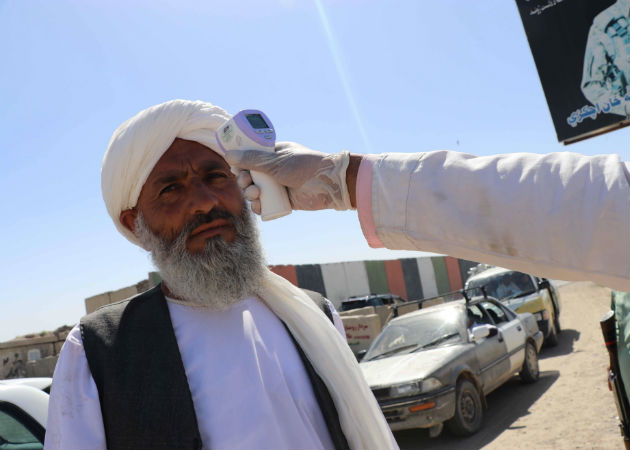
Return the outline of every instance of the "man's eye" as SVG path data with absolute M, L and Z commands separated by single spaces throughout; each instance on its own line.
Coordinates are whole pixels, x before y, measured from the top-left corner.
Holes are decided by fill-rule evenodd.
M 226 178 L 229 176 L 230 172 L 220 171 L 214 171 L 216 172 L 211 172 L 207 174 L 206 174 L 205 178 L 207 181 L 211 181 L 217 179 L 221 179 Z
M 165 194 L 177 190 L 179 186 L 176 184 L 169 184 L 160 191 L 159 195 Z

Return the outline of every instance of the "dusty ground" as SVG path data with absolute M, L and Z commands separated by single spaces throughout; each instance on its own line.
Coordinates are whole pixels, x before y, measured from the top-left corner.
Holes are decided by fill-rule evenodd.
M 608 364 L 608 357 L 603 343 L 599 321 L 603 314 L 610 309 L 610 290 L 590 283 L 572 283 L 560 287 L 562 331 L 558 347 L 543 347 L 540 356 L 541 379 L 533 385 L 522 385 L 516 377 L 488 396 L 488 405 L 482 430 L 472 437 L 463 439 L 453 437 L 445 430 L 440 437 L 431 440 L 425 430 L 414 430 L 395 433 L 395 437 L 402 449 L 447 449 L 451 450 L 484 449 L 622 449 L 623 445 L 618 431 L 612 393 L 608 390 L 606 382 L 606 368 Z

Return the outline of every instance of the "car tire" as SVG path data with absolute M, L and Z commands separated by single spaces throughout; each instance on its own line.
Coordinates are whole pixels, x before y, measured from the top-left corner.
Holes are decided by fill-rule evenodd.
M 554 324 L 556 332 L 556 335 L 560 334 L 562 330 L 561 327 L 558 314 L 557 311 L 554 311 Z
M 553 347 L 558 345 L 558 335 L 555 323 L 555 319 L 554 321 L 550 321 L 549 324 L 551 328 L 548 335 L 545 340 L 546 345 L 550 347 Z
M 446 424 L 450 432 L 458 436 L 469 436 L 475 433 L 481 428 L 483 420 L 483 407 L 480 395 L 476 386 L 470 380 L 463 379 L 457 382 L 456 391 L 456 399 L 455 414 Z
M 535 346 L 531 342 L 527 342 L 525 348 L 525 357 L 522 368 L 519 374 L 521 379 L 525 383 L 531 383 L 535 382 L 539 379 L 540 371 L 539 373 L 538 355 Z

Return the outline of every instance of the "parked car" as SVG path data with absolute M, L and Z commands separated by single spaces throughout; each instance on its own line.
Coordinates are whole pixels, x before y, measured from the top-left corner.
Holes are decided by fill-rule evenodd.
M 347 311 L 361 308 L 369 306 L 378 306 L 399 304 L 406 302 L 400 296 L 389 294 L 372 294 L 360 296 L 353 296 L 341 302 L 340 311 Z
M 50 390 L 52 383 L 52 377 L 33 377 L 29 378 L 4 379 L 0 380 L 0 386 L 6 385 L 7 386 L 12 386 L 19 385 L 30 386 L 43 391 L 50 394 Z
M 0 449 L 38 450 L 43 448 L 49 398 L 48 394 L 52 380 L 48 378 L 24 378 L 22 379 L 0 380 Z
M 558 335 L 561 331 L 560 322 L 560 305 L 559 296 L 555 288 L 550 281 L 544 278 L 535 277 L 524 273 L 497 267 L 492 267 L 470 277 L 465 284 L 465 288 L 470 289 L 483 287 L 488 295 L 498 299 L 518 313 L 529 312 L 536 317 L 539 329 L 544 333 L 546 345 L 553 346 L 558 344 Z
M 414 428 L 430 428 L 430 435 L 438 435 L 444 423 L 456 435 L 470 435 L 479 430 L 482 425 L 485 396 L 518 373 L 525 383 L 535 382 L 539 377 L 538 354 L 543 342 L 542 332 L 538 329 L 535 318 L 529 313 L 517 314 L 495 299 L 475 298 L 469 302 L 455 301 L 418 310 L 392 320 L 376 338 L 360 363 L 364 375 L 393 431 Z

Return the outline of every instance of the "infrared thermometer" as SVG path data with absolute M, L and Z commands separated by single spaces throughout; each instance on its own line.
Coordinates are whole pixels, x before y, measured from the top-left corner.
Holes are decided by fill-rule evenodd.
M 249 109 L 240 111 L 220 127 L 216 133 L 217 141 L 224 152 L 230 150 L 249 150 L 253 149 L 274 152 L 276 136 L 275 131 L 269 119 L 262 111 Z M 261 216 L 262 221 L 272 220 L 290 214 L 292 211 L 286 188 L 280 185 L 269 175 L 258 172 L 251 172 L 252 180 L 260 188 Z

